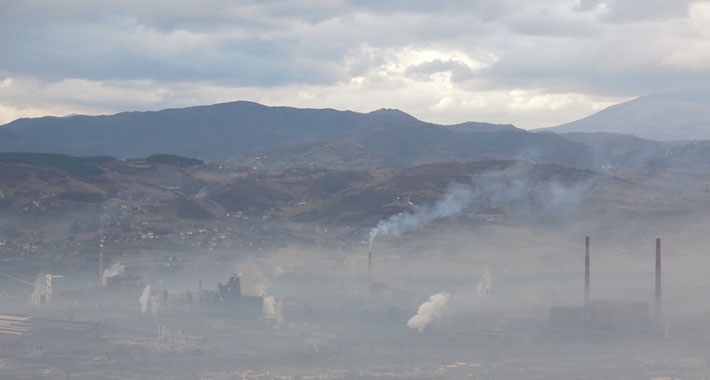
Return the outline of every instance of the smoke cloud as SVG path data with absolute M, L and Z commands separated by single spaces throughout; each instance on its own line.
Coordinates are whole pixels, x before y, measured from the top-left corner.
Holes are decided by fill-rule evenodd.
M 39 306 L 42 302 L 42 297 L 46 295 L 46 290 L 45 273 L 39 274 L 34 283 L 33 291 L 30 297 L 30 305 L 35 306 Z
M 120 275 L 125 272 L 125 266 L 123 263 L 119 262 L 115 262 L 108 268 L 104 270 L 102 277 L 102 284 L 106 286 L 107 280 L 108 278 Z
M 143 290 L 141 295 L 139 298 L 139 302 L 141 310 L 141 314 L 146 314 L 148 310 L 148 308 L 150 301 L 151 285 L 147 284 Z
M 204 198 L 209 195 L 206 187 L 201 187 L 198 192 L 195 196 L 195 198 L 199 199 Z
M 263 315 L 265 318 L 274 320 L 279 324 L 285 322 L 281 312 L 281 306 L 280 302 L 276 302 L 275 298 L 272 296 L 267 296 L 263 298 Z
M 408 327 L 417 329 L 421 332 L 425 327 L 431 323 L 433 319 L 440 316 L 447 304 L 450 296 L 445 291 L 434 295 L 430 296 L 428 300 L 419 306 L 417 313 L 406 323 Z
M 484 268 L 482 276 L 479 280 L 476 286 L 476 292 L 479 297 L 487 297 L 490 293 L 492 278 L 487 268 Z
M 369 233 L 369 246 L 371 251 L 375 238 L 379 235 L 387 235 L 398 237 L 403 233 L 418 226 L 427 224 L 437 219 L 454 216 L 460 213 L 473 203 L 474 198 L 471 187 L 458 184 L 451 185 L 444 197 L 431 206 L 427 205 L 422 207 L 414 212 L 407 212 L 393 216 L 388 219 L 380 221 Z
M 369 232 L 369 249 L 371 250 L 377 236 L 390 236 L 397 237 L 406 232 L 428 224 L 438 219 L 456 216 L 471 210 L 484 210 L 488 208 L 502 208 L 523 218 L 526 214 L 539 218 L 546 218 L 560 216 L 575 210 L 586 197 L 593 182 L 587 178 L 575 183 L 563 183 L 554 178 L 535 178 L 525 163 L 519 163 L 501 173 L 489 173 L 474 177 L 471 184 L 451 184 L 443 197 L 431 205 L 424 205 L 412 212 L 404 212 L 379 221 Z

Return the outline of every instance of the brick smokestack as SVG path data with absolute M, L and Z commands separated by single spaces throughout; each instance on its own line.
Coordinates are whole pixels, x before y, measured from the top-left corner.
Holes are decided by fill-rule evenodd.
M 104 284 L 103 280 L 104 266 L 104 238 L 103 235 L 100 239 L 99 246 L 99 286 L 103 286 Z
M 371 286 L 372 282 L 372 252 L 370 251 L 368 251 L 368 281 L 370 284 Z
M 656 318 L 660 318 L 662 309 L 662 297 L 661 274 L 661 239 L 657 237 L 656 242 L 655 281 L 655 314 Z
M 590 300 L 590 240 L 589 236 L 585 236 L 585 287 L 584 292 L 585 298 L 585 306 L 589 304 Z

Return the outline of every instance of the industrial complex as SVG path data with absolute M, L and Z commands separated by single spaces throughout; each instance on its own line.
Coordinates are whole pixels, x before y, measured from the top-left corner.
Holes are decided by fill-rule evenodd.
M 28 287 L 24 297 L 30 312 L 21 314 L 4 311 L 0 318 L 0 372 L 12 378 L 122 378 L 128 364 L 147 378 L 160 378 L 160 368 L 169 368 L 167 378 L 181 378 L 173 372 L 187 371 L 195 380 L 211 373 L 212 378 L 301 378 L 363 378 L 384 377 L 433 379 L 439 376 L 470 377 L 504 376 L 522 364 L 491 361 L 490 348 L 522 350 L 536 346 L 539 353 L 519 354 L 524 356 L 554 355 L 561 340 L 585 350 L 587 339 L 604 339 L 622 345 L 655 342 L 676 346 L 678 338 L 692 334 L 686 329 L 668 325 L 662 312 L 661 261 L 660 239 L 656 241 L 655 298 L 652 312 L 648 302 L 597 299 L 592 296 L 592 259 L 589 236 L 585 240 L 584 296 L 578 305 L 552 306 L 546 316 L 524 315 L 481 308 L 465 313 L 447 315 L 436 312 L 427 316 L 425 308 L 438 302 L 434 296 L 419 307 L 418 320 L 430 318 L 419 331 L 404 326 L 422 299 L 415 294 L 373 279 L 373 250 L 369 250 L 361 282 L 368 283 L 357 293 L 346 296 L 332 308 L 319 307 L 312 296 L 279 297 L 245 294 L 242 275 L 234 274 L 206 287 L 202 278 L 196 276 L 185 281 L 193 286 L 180 293 L 163 287 L 160 280 L 144 278 L 137 268 L 148 265 L 164 266 L 163 262 L 106 260 L 103 241 L 99 243 L 98 259 L 99 273 L 93 287 L 73 287 L 66 284 L 67 277 L 44 273 L 34 283 L 18 278 L 13 280 Z M 497 295 L 485 275 L 476 286 L 475 298 L 494 301 Z M 440 363 L 448 355 L 452 360 L 447 365 L 413 364 L 412 358 L 435 357 Z M 348 364 L 349 352 L 359 352 L 362 362 Z M 570 373 L 558 368 L 552 378 L 563 378 Z M 254 369 L 254 363 L 263 363 L 270 371 Z M 324 352 L 334 352 L 333 361 L 325 360 Z M 644 370 L 651 375 L 658 361 Z M 252 368 L 240 372 L 229 368 Z M 361 350 L 374 350 L 364 355 Z M 538 375 L 546 371 L 538 367 Z

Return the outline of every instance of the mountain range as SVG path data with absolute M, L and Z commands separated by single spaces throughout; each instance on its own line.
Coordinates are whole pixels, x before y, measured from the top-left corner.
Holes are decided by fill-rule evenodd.
M 647 96 L 614 106 L 579 121 L 544 130 L 526 131 L 509 124 L 470 122 L 452 125 L 442 125 L 422 121 L 397 109 L 382 109 L 367 113 L 326 109 L 303 109 L 288 107 L 272 107 L 244 101 L 148 112 L 125 112 L 112 115 L 27 118 L 17 120 L 0 127 L 0 151 L 61 153 L 76 156 L 110 156 L 120 159 L 138 158 L 163 153 L 221 161 L 233 166 L 247 166 L 251 168 L 294 168 L 345 170 L 367 170 L 377 168 L 404 168 L 434 163 L 471 160 L 512 159 L 554 163 L 581 169 L 624 171 L 651 171 L 668 168 L 701 167 L 710 164 L 710 142 L 691 140 L 705 136 L 704 120 L 710 120 L 710 91 L 690 92 Z M 671 137 L 679 141 L 655 141 L 643 136 Z
M 490 159 L 520 156 L 528 159 L 565 163 L 580 167 L 588 154 L 586 146 L 551 134 L 545 135 L 532 133 L 507 125 L 471 122 L 454 125 L 439 125 L 421 121 L 399 110 L 383 109 L 368 113 L 322 109 L 300 109 L 288 107 L 269 107 L 250 102 L 239 102 L 148 112 L 129 112 L 103 116 L 48 117 L 16 120 L 0 128 L 0 151 L 61 153 L 79 156 L 107 155 L 122 158 L 144 157 L 156 153 L 168 153 L 214 160 L 230 160 L 241 163 L 257 160 L 260 166 L 283 167 L 313 167 L 347 169 L 367 169 L 381 167 L 406 167 L 430 163 L 475 159 Z

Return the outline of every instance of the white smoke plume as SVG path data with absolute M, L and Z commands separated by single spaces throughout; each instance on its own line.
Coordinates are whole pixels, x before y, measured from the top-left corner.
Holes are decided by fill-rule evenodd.
M 108 278 L 120 275 L 125 272 L 125 266 L 123 263 L 119 262 L 115 262 L 108 268 L 104 270 L 102 277 L 102 284 L 106 286 L 107 280 Z
M 39 294 L 44 295 L 45 291 L 45 275 L 46 274 L 42 273 L 37 276 L 37 277 L 34 283 L 34 289 L 33 294 Z
M 484 268 L 482 276 L 477 283 L 476 288 L 476 292 L 479 297 L 485 297 L 490 295 L 491 284 L 492 282 L 492 278 L 487 268 Z
M 406 323 L 408 327 L 417 329 L 421 332 L 425 327 L 431 323 L 433 319 L 440 316 L 447 304 L 450 296 L 445 292 L 441 292 L 429 297 L 429 299 L 419 306 L 417 313 Z
M 369 234 L 369 249 L 371 250 L 376 237 L 383 235 L 398 237 L 406 231 L 428 224 L 438 219 L 455 216 L 472 209 L 480 210 L 489 207 L 503 208 L 511 212 L 531 215 L 538 218 L 554 217 L 575 210 L 584 199 L 595 180 L 587 178 L 575 183 L 560 183 L 556 177 L 543 177 L 530 171 L 530 167 L 525 164 L 516 164 L 502 173 L 489 173 L 474 177 L 471 184 L 452 184 L 444 196 L 432 205 L 425 205 L 413 212 L 404 212 L 379 221 Z
M 139 298 L 139 302 L 141 309 L 141 314 L 146 314 L 148 310 L 149 304 L 151 299 L 150 295 L 151 291 L 151 285 L 147 284 L 143 290 L 141 295 Z
M 46 295 L 46 288 L 45 273 L 39 274 L 34 283 L 34 289 L 31 295 L 30 300 L 30 305 L 35 306 L 40 306 L 42 302 L 42 297 Z
M 198 192 L 194 197 L 200 199 L 206 197 L 208 194 L 207 188 L 203 187 L 201 188 L 200 188 Z
M 267 296 L 263 298 L 263 314 L 264 318 L 275 320 L 279 324 L 285 322 L 281 312 L 281 303 L 276 301 L 273 296 Z
M 378 235 L 388 235 L 397 237 L 408 230 L 423 225 L 427 224 L 437 219 L 454 216 L 462 212 L 473 203 L 475 198 L 470 186 L 456 184 L 451 186 L 443 198 L 438 201 L 433 205 L 426 205 L 414 212 L 407 212 L 393 216 L 388 219 L 379 221 L 377 225 L 370 230 L 369 237 L 369 247 L 372 251 L 372 246 L 375 239 Z

